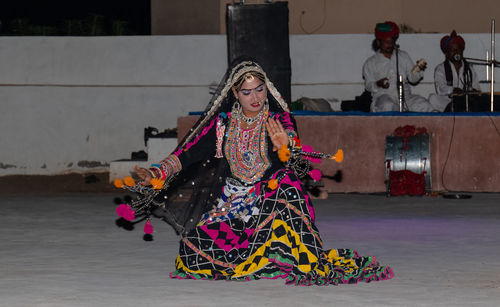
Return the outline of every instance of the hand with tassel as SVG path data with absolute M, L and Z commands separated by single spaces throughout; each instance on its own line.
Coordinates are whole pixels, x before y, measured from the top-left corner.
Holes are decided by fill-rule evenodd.
M 291 152 L 287 145 L 282 145 L 278 152 L 279 159 L 283 162 L 288 162 L 288 161 L 292 155 L 303 155 L 307 159 L 311 160 L 311 162 L 320 163 L 322 161 L 318 159 L 324 158 L 333 160 L 339 163 L 343 162 L 344 154 L 342 149 L 338 149 L 335 155 L 329 154 L 328 153 L 314 152 L 310 146 L 304 145 L 305 146 L 300 145 L 300 140 L 296 139 L 294 143 L 299 145 L 293 146 Z
M 135 169 L 141 181 L 137 183 L 135 181 L 132 177 L 128 176 L 123 179 L 118 178 L 114 182 L 115 187 L 124 189 L 144 195 L 141 197 L 129 204 L 121 204 L 115 209 L 118 216 L 132 223 L 137 218 L 141 219 L 140 217 L 146 216 L 147 220 L 144 229 L 145 234 L 149 235 L 153 233 L 153 226 L 152 226 L 149 218 L 152 210 L 152 200 L 158 195 L 159 191 L 168 187 L 164 180 L 154 178 L 148 170 L 136 166 Z
M 342 149 L 338 149 L 335 155 L 330 154 L 326 153 L 318 152 L 313 151 L 312 147 L 308 145 L 301 145 L 301 140 L 295 137 L 290 141 L 290 146 L 286 145 L 281 146 L 278 152 L 278 156 L 281 161 L 287 164 L 293 168 L 294 163 L 292 157 L 303 156 L 307 160 L 314 163 L 321 163 L 321 159 L 330 159 L 340 163 L 343 161 L 344 155 Z M 319 181 L 322 177 L 321 171 L 314 169 L 306 173 L 315 181 Z

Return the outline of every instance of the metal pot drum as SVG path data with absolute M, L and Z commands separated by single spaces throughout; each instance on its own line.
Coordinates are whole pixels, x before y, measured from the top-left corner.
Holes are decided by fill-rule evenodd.
M 425 189 L 428 194 L 432 191 L 431 178 L 430 140 L 429 134 L 422 134 L 409 137 L 407 139 L 396 136 L 386 136 L 385 159 L 386 172 L 385 175 L 388 190 L 390 186 L 389 177 L 389 170 L 395 171 L 408 170 L 417 174 L 421 174 L 424 173 L 425 182 L 426 186 Z

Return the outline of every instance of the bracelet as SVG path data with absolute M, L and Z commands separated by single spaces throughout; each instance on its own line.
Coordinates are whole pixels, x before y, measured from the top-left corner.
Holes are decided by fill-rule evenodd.
M 164 181 L 181 170 L 182 169 L 180 161 L 177 156 L 173 155 L 170 155 L 170 156 L 163 160 L 158 164 L 155 164 L 151 165 L 150 169 L 149 169 L 152 174 L 154 174 L 154 178 L 157 178 Z
M 152 177 L 153 178 L 158 178 L 158 175 L 151 169 L 147 169 L 147 170 Z
M 161 165 L 155 164 L 153 164 L 149 170 L 154 176 L 152 177 L 157 178 L 163 180 L 165 180 L 166 176 L 161 167 Z

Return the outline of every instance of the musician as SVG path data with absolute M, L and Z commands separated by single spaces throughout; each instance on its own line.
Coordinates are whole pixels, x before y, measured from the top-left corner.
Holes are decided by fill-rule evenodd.
M 480 93 L 480 87 L 478 77 L 476 72 L 470 64 L 464 59 L 463 54 L 465 47 L 465 40 L 453 30 L 450 35 L 444 36 L 440 42 L 440 47 L 446 58 L 444 62 L 435 67 L 434 78 L 436 93 L 429 96 L 429 100 L 434 107 L 440 111 L 444 111 L 453 99 L 449 96 L 460 96 L 466 93 Z
M 363 68 L 363 76 L 366 90 L 372 94 L 373 100 L 370 108 L 372 112 L 399 111 L 399 106 L 397 77 L 398 69 L 403 78 L 404 98 L 404 110 L 416 112 L 430 112 L 435 111 L 433 106 L 423 97 L 418 95 L 413 95 L 410 88 L 411 84 L 416 85 L 423 77 L 423 72 L 426 68 L 426 64 L 425 60 L 419 60 L 419 64 L 415 64 L 410 57 L 407 52 L 397 49 L 396 42 L 399 36 L 399 27 L 393 22 L 387 21 L 383 23 L 378 23 L 375 28 L 375 38 L 373 47 L 376 53 L 365 61 Z

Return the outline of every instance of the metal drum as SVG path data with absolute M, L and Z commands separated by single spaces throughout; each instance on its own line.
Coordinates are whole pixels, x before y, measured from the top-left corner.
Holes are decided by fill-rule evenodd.
M 386 181 L 389 185 L 389 170 L 395 171 L 408 170 L 414 173 L 419 174 L 424 173 L 425 182 L 426 186 L 425 189 L 428 194 L 432 191 L 431 180 L 430 140 L 430 136 L 427 134 L 421 134 L 406 138 L 395 136 L 387 136 L 386 139 L 385 155 L 386 171 Z

